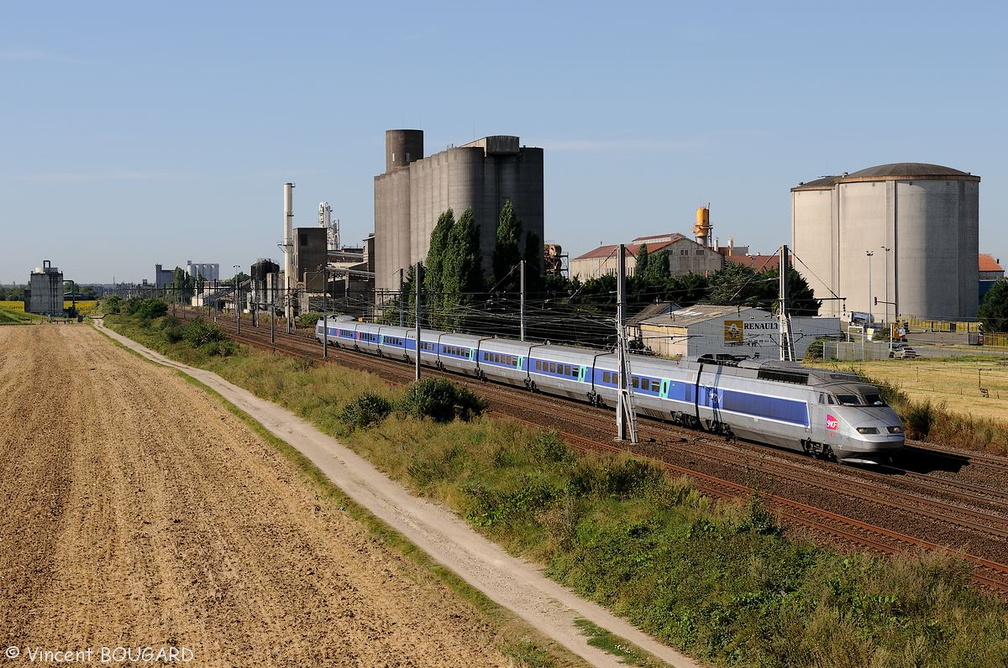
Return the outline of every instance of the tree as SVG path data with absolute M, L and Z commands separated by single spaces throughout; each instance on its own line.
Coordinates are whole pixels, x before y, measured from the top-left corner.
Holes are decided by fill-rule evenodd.
M 512 291 L 518 289 L 519 279 L 517 272 L 512 273 L 521 259 L 519 244 L 522 234 L 522 223 L 515 215 L 512 202 L 507 199 L 500 211 L 496 233 L 496 243 L 492 258 L 493 270 L 493 280 L 497 290 Z
M 1008 280 L 1000 279 L 993 284 L 986 294 L 978 310 L 978 317 L 986 332 L 1008 332 Z
M 453 210 L 449 208 L 441 214 L 432 232 L 428 252 L 424 265 L 425 271 L 423 277 L 427 298 L 432 306 L 436 303 L 440 305 L 445 290 L 444 283 L 444 274 L 445 258 L 448 252 L 450 240 L 455 223 Z
M 485 282 L 482 267 L 479 239 L 479 229 L 472 208 L 467 208 L 450 230 L 445 253 L 443 257 L 442 278 L 443 299 L 441 313 L 432 312 L 431 316 L 442 328 L 461 329 L 463 321 L 461 307 L 471 301 L 472 293 L 483 291 Z
M 544 283 L 543 278 L 543 247 L 540 239 L 538 235 L 530 231 L 525 235 L 525 246 L 523 256 L 525 261 L 526 289 L 526 293 L 539 293 L 543 288 Z
M 636 264 L 634 274 L 636 276 L 643 279 L 648 269 L 650 257 L 649 256 L 649 252 L 646 244 L 642 244 L 639 249 L 636 260 Z
M 671 277 L 671 269 L 669 259 L 669 254 L 667 249 L 663 249 L 648 257 L 648 261 L 644 272 L 643 277 L 647 284 L 657 286 L 664 285 Z

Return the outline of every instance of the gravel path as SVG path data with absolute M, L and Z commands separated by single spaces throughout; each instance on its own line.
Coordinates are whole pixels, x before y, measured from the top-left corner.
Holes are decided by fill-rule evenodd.
M 147 357 L 164 365 L 182 370 L 201 381 L 260 422 L 270 431 L 302 452 L 355 501 L 386 522 L 438 561 L 455 572 L 472 585 L 593 665 L 614 667 L 623 665 L 615 657 L 588 645 L 573 621 L 584 618 L 626 639 L 674 666 L 695 666 L 699 664 L 662 644 L 596 605 L 586 601 L 541 575 L 537 568 L 513 557 L 469 528 L 456 516 L 442 507 L 412 496 L 397 483 L 391 481 L 354 453 L 288 411 L 261 399 L 209 372 L 188 367 L 166 359 L 113 332 L 103 329 L 105 333 Z M 459 662 L 441 659 L 436 665 L 455 665 Z

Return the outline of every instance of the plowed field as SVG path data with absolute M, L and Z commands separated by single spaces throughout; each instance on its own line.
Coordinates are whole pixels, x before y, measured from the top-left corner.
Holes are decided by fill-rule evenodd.
M 96 664 L 102 648 L 188 648 L 194 665 L 456 666 L 505 665 L 496 635 L 468 605 L 412 564 L 370 537 L 357 521 L 320 501 L 295 468 L 230 413 L 169 370 L 141 361 L 84 324 L 0 328 L 0 487 L 5 506 L 0 531 L 0 650 L 18 649 L 21 659 L 3 665 L 29 664 L 28 650 L 95 652 L 90 658 Z

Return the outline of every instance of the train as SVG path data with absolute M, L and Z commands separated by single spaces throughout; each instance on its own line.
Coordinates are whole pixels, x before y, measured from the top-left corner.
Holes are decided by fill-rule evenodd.
M 752 359 L 723 355 L 678 361 L 631 354 L 630 359 L 630 386 L 636 413 L 680 425 L 739 439 L 804 452 L 815 457 L 847 463 L 876 464 L 891 460 L 904 444 L 904 429 L 895 411 L 886 404 L 879 390 L 850 372 L 807 368 L 795 362 Z M 615 406 L 620 385 L 617 354 L 610 351 L 422 329 L 418 346 L 416 329 L 356 321 L 346 315 L 328 319 L 328 333 L 322 318 L 316 322 L 315 340 L 335 346 L 415 363 L 418 349 L 422 365 L 602 406 Z

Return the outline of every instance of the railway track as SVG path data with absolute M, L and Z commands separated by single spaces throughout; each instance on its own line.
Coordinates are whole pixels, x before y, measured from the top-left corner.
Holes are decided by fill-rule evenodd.
M 442 375 L 468 386 L 490 400 L 493 411 L 536 427 L 553 429 L 572 446 L 582 450 L 631 452 L 653 462 L 673 474 L 690 476 L 704 493 L 723 498 L 760 494 L 785 524 L 800 526 L 836 542 L 882 554 L 891 554 L 912 549 L 942 550 L 952 545 L 974 566 L 974 582 L 1008 598 L 1008 564 L 1000 563 L 1008 552 L 1008 490 L 966 483 L 900 469 L 873 471 L 829 465 L 789 452 L 746 443 L 744 448 L 716 437 L 641 418 L 639 423 L 644 441 L 636 446 L 612 445 L 613 413 L 573 401 L 562 401 L 425 367 L 424 375 Z M 275 343 L 270 343 L 269 327 L 255 328 L 243 321 L 241 334 L 235 333 L 234 320 L 218 320 L 235 340 L 253 347 L 320 361 L 323 348 L 314 340 L 312 332 L 275 332 Z M 394 384 L 413 381 L 413 367 L 394 360 L 329 346 L 329 361 L 375 373 Z M 936 447 L 933 457 L 963 457 L 961 452 Z M 1008 463 L 988 456 L 977 458 L 985 465 L 1008 467 Z M 844 514 L 833 511 L 843 506 Z M 758 485 L 749 479 L 759 477 Z

